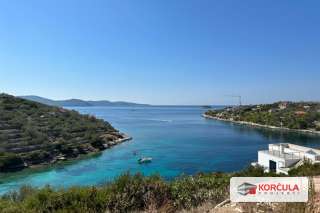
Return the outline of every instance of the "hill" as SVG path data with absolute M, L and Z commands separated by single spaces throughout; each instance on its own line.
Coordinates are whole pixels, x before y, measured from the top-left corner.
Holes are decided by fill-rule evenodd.
M 253 105 L 235 107 L 229 107 L 219 110 L 208 110 L 204 115 L 205 117 L 215 119 L 235 122 L 245 124 L 260 126 L 265 127 L 298 130 L 309 132 L 320 133 L 320 103 L 316 102 L 279 102 L 271 104 Z
M 96 152 L 108 148 L 125 139 L 125 135 L 121 134 L 107 122 L 88 115 L 80 115 L 77 111 L 62 109 L 64 108 L 50 106 L 27 100 L 4 94 L 0 94 L 0 172 L 19 170 L 32 165 L 52 163 L 70 158 L 74 158 L 82 154 L 86 154 Z
M 33 101 L 44 104 L 52 106 L 69 107 L 81 107 L 100 106 L 149 106 L 146 104 L 141 104 L 121 101 L 113 102 L 105 100 L 97 101 L 87 101 L 78 99 L 58 100 L 53 100 L 37 96 L 20 96 L 20 98 Z

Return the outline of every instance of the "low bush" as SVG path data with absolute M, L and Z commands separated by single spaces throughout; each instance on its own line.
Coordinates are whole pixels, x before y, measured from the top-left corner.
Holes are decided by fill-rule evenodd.
M 23 163 L 24 163 L 21 157 L 13 153 L 0 153 L 0 172 L 8 171 L 17 169 L 19 167 L 23 167 Z
M 203 174 L 191 177 L 182 177 L 170 182 L 166 182 L 157 175 L 146 177 L 140 174 L 132 175 L 128 174 L 124 174 L 112 182 L 99 187 L 74 187 L 67 189 L 54 190 L 49 185 L 41 189 L 36 189 L 29 187 L 22 187 L 20 191 L 7 194 L 0 199 L 0 207 L 3 212 L 80 212 L 88 213 L 112 211 L 110 212 L 126 212 L 148 210 L 153 211 L 163 209 L 163 212 L 173 212 L 179 209 L 188 209 L 208 201 L 216 203 L 221 201 L 228 196 L 229 176 L 224 174 Z
M 221 202 L 229 197 L 229 182 L 231 177 L 238 176 L 249 176 L 253 177 L 272 176 L 280 176 L 273 173 L 264 173 L 263 168 L 250 166 L 241 171 L 234 173 L 216 173 L 200 174 L 193 176 L 182 176 L 171 181 L 165 181 L 159 175 L 155 175 L 146 177 L 140 174 L 132 175 L 128 173 L 124 174 L 117 178 L 112 182 L 96 187 L 74 187 L 66 189 L 54 189 L 49 186 L 39 189 L 26 186 L 21 188 L 18 192 L 12 192 L 0 198 L 0 212 L 10 213 L 48 212 L 88 213 L 117 212 L 136 212 L 140 211 L 155 212 L 175 212 L 184 209 L 191 209 L 209 203 L 214 205 Z M 289 176 L 311 176 L 320 174 L 320 164 L 313 164 L 307 163 L 290 171 Z M 307 205 L 289 204 L 287 205 L 280 205 L 277 209 L 306 209 Z M 254 212 L 257 206 L 246 206 Z
M 191 176 L 183 177 L 174 181 L 170 185 L 170 189 L 172 198 L 174 202 L 175 207 L 179 209 L 187 209 L 198 206 L 207 201 L 218 203 L 222 201 L 227 198 L 229 189 L 229 183 L 230 177 L 225 174 L 216 173 L 212 174 L 200 174 L 196 176 Z
M 296 168 L 294 168 L 289 171 L 289 175 L 292 176 L 315 176 L 320 175 L 320 164 L 313 164 L 309 162 L 305 162 L 304 164 Z

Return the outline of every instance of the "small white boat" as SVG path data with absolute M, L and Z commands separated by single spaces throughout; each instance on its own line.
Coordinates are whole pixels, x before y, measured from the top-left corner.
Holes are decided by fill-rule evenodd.
M 138 162 L 140 164 L 147 163 L 151 163 L 152 162 L 152 158 L 150 157 L 143 157 L 139 159 Z

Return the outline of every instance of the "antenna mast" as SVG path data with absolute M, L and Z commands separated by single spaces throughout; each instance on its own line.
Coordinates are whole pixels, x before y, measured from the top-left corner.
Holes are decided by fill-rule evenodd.
M 238 95 L 227 95 L 228 97 L 237 98 L 238 98 L 239 104 L 239 106 L 242 106 L 242 96 Z

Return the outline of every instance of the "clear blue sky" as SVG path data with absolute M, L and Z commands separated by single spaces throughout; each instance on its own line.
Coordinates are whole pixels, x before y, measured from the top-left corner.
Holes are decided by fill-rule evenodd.
M 0 91 L 16 95 L 25 95 L 32 94 L 55 99 L 71 98 L 120 100 L 156 104 L 228 104 L 238 102 L 224 95 L 241 94 L 245 103 L 263 103 L 281 100 L 320 100 L 320 1 L 276 0 L 152 0 L 0 0 Z

